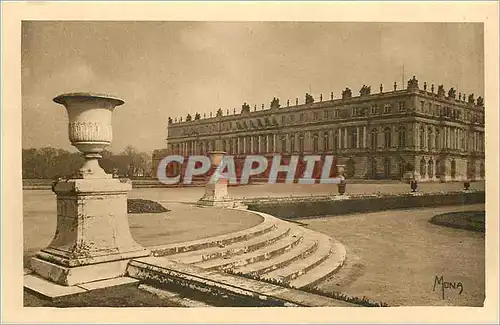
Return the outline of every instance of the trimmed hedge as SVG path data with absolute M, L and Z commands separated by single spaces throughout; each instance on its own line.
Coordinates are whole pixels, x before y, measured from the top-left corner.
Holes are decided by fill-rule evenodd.
M 127 212 L 132 214 L 153 213 L 161 213 L 170 211 L 163 206 L 159 203 L 154 201 L 141 199 L 127 199 Z
M 309 200 L 291 200 L 279 202 L 268 201 L 266 202 L 248 202 L 247 205 L 250 210 L 267 213 L 280 218 L 292 219 L 295 218 L 342 215 L 353 213 L 374 212 L 388 210 L 410 208 L 443 206 L 446 205 L 457 205 L 483 203 L 485 202 L 485 191 L 477 192 L 462 192 L 440 193 L 433 193 L 418 195 L 407 194 L 375 197 L 356 197 L 343 200 L 318 200 L 313 197 Z

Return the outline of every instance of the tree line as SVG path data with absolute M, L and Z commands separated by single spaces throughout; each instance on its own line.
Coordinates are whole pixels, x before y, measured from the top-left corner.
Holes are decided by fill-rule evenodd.
M 63 149 L 48 147 L 40 148 L 22 149 L 22 175 L 23 179 L 53 179 L 61 177 L 68 177 L 74 174 L 84 163 L 84 159 L 81 153 L 77 152 L 73 153 Z M 121 177 L 151 177 L 151 155 L 147 153 L 138 151 L 131 146 L 127 146 L 122 152 L 115 154 L 105 149 L 102 153 L 102 158 L 99 162 L 100 166 L 109 174 L 117 174 Z

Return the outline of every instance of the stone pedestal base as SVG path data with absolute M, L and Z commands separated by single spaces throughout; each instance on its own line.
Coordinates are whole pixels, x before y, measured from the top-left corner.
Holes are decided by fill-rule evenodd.
M 350 199 L 350 196 L 346 195 L 334 195 L 336 196 L 332 196 L 331 199 L 334 200 L 343 200 Z
M 208 182 L 205 188 L 205 193 L 203 197 L 197 202 L 198 205 L 216 207 L 231 208 L 235 207 L 235 203 L 234 199 L 228 196 L 227 185 L 227 179 L 220 179 L 214 183 Z
M 51 281 L 64 285 L 71 285 L 110 278 L 123 275 L 129 259 L 146 256 L 150 254 L 148 250 L 141 246 L 132 238 L 129 227 L 127 209 L 127 194 L 131 189 L 131 183 L 109 178 L 100 179 L 72 179 L 58 182 L 53 189 L 57 196 L 57 227 L 55 235 L 49 246 L 38 252 L 31 262 L 33 271 L 37 274 Z
M 52 282 L 66 286 L 71 286 L 102 280 L 120 277 L 125 275 L 129 260 L 124 260 L 74 267 L 67 267 L 56 264 L 34 257 L 31 261 L 31 268 L 34 273 Z

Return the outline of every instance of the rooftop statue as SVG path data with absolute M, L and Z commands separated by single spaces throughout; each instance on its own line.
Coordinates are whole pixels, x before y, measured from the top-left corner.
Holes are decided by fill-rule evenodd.
M 477 105 L 480 106 L 484 106 L 484 101 L 483 97 L 479 96 L 477 99 Z
M 242 106 L 241 113 L 249 113 L 250 111 L 250 106 L 245 102 Z
M 371 86 L 369 86 L 363 85 L 359 93 L 360 93 L 360 96 L 365 96 L 370 95 L 371 91 Z
M 306 93 L 305 98 L 305 104 L 310 104 L 314 103 L 314 99 L 312 95 L 308 93 Z
M 468 98 L 468 103 L 473 104 L 475 103 L 474 94 L 470 94 Z
M 352 97 L 352 93 L 351 89 L 347 88 L 343 91 L 342 92 L 342 99 L 347 99 Z
M 220 107 L 217 111 L 217 112 L 216 116 L 219 117 L 223 116 L 223 112 L 221 108 Z
M 201 116 L 199 113 L 196 113 L 194 119 L 196 120 L 200 120 Z
M 274 97 L 273 96 L 273 100 L 272 100 L 270 105 L 271 109 L 278 108 L 280 107 L 279 100 L 278 98 Z
M 454 99 L 456 98 L 456 92 L 454 88 L 452 86 L 448 92 L 448 97 Z
M 444 87 L 443 85 L 439 85 L 438 87 L 438 91 L 437 92 L 438 96 L 443 96 L 443 97 L 445 96 L 445 92 Z
M 409 80 L 408 80 L 407 84 L 407 88 L 410 90 L 414 90 L 419 89 L 418 82 L 418 81 L 414 75 L 413 78 Z
M 192 120 L 192 117 L 189 113 L 186 117 L 186 121 L 188 122 Z
M 173 122 L 171 117 L 168 117 L 168 124 L 172 124 Z

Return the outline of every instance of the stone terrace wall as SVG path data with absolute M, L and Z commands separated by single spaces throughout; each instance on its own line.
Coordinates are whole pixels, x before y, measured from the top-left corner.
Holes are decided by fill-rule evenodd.
M 334 215 L 341 215 L 353 213 L 372 212 L 397 209 L 440 206 L 449 205 L 472 204 L 481 203 L 485 202 L 485 191 L 468 192 L 430 193 L 423 194 L 419 193 L 416 195 L 411 194 L 391 195 L 366 195 L 352 196 L 348 199 L 340 200 L 325 196 L 321 197 L 300 197 L 278 198 L 261 198 L 245 200 L 245 204 L 249 205 L 247 209 L 267 213 L 277 217 L 289 219 L 307 217 L 312 217 Z

